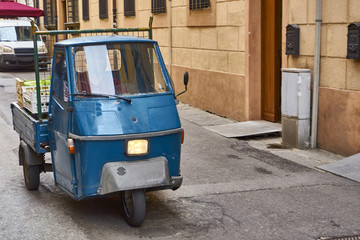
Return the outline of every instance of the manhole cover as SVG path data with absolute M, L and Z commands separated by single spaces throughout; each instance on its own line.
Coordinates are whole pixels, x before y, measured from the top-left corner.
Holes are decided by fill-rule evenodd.
M 360 240 L 360 235 L 356 235 L 358 236 L 353 236 L 337 237 L 323 237 L 317 239 L 319 240 Z

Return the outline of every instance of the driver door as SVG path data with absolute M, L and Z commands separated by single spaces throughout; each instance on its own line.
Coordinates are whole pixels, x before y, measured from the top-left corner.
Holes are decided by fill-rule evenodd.
M 73 178 L 72 173 L 72 158 L 69 152 L 67 141 L 68 140 L 69 124 L 69 112 L 67 111 L 68 105 L 69 93 L 68 72 L 66 67 L 67 65 L 65 50 L 64 48 L 55 48 L 54 54 L 51 90 L 51 97 L 49 109 L 49 121 L 50 143 L 50 147 L 54 170 L 54 175 L 56 183 L 70 192 L 73 193 L 74 191 L 72 183 Z

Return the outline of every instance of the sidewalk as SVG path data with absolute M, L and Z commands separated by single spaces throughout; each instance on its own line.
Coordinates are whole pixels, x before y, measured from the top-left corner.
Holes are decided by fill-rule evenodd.
M 334 162 L 344 158 L 343 156 L 337 155 L 327 151 L 319 149 L 312 149 L 302 150 L 293 148 L 289 149 L 285 148 L 281 148 L 281 144 L 282 140 L 281 136 L 275 135 L 267 135 L 263 136 L 258 136 L 251 138 L 243 138 L 238 140 L 248 142 L 251 147 L 262 150 L 267 151 L 271 153 L 281 157 L 311 168 L 321 171 L 315 167 Z M 221 117 L 199 109 L 190 106 L 190 105 L 179 103 L 177 107 L 179 112 L 180 118 L 185 119 L 198 125 L 203 127 L 212 126 L 235 123 L 236 121 Z

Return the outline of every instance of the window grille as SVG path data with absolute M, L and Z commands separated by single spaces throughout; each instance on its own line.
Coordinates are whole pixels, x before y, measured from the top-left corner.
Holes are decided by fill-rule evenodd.
M 108 1 L 106 0 L 99 0 L 99 18 L 102 19 L 107 19 L 108 17 Z
M 48 0 L 43 0 L 44 15 L 44 24 L 47 29 L 56 29 L 57 18 L 56 17 L 56 1 Z
M 67 6 L 68 18 L 68 22 L 71 23 L 79 22 L 78 11 L 78 0 L 67 0 Z
M 151 5 L 152 3 L 151 8 L 151 12 L 155 14 L 164 13 L 166 13 L 166 0 L 152 0 Z
M 197 10 L 206 8 L 210 7 L 210 0 L 189 0 L 190 2 L 189 1 L 189 6 L 190 10 Z
M 82 0 L 83 20 L 89 20 L 89 0 Z
M 131 16 L 135 16 L 135 0 L 124 0 L 124 16 L 128 16 L 127 17 Z

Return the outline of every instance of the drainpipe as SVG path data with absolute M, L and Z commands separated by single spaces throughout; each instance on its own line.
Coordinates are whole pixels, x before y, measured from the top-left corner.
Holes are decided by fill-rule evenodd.
M 169 0 L 169 74 L 171 78 L 171 73 L 172 73 L 171 69 L 172 61 L 172 0 Z
M 318 105 L 319 87 L 320 73 L 321 51 L 321 25 L 322 21 L 321 14 L 322 10 L 321 9 L 321 5 L 322 1 L 321 0 L 317 0 L 316 3 L 316 22 L 315 45 L 314 68 L 314 75 L 313 92 L 312 115 L 311 139 L 311 146 L 312 148 L 316 148 L 317 144 L 317 135 L 318 115 Z
M 116 4 L 116 0 L 113 0 L 113 28 L 117 28 L 117 11 Z

